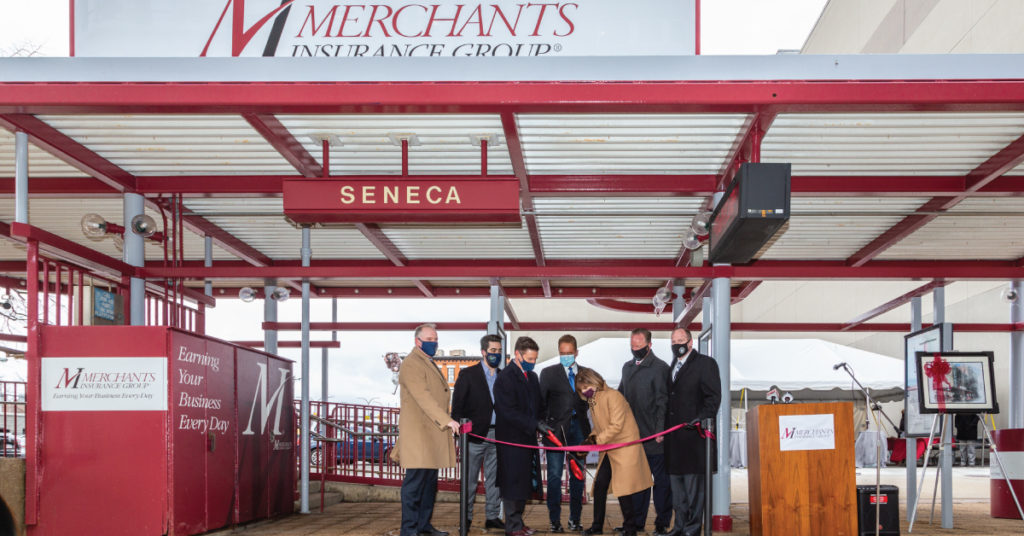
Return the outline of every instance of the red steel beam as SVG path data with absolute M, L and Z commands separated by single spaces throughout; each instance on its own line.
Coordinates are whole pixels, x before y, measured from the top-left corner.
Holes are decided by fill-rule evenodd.
M 294 266 L 244 267 L 230 266 L 165 268 L 157 267 L 140 268 L 139 272 L 148 278 L 220 279 L 225 278 L 284 278 L 392 280 L 456 280 L 463 279 L 487 281 L 494 276 L 504 279 L 646 279 L 659 280 L 689 278 L 709 279 L 723 277 L 740 280 L 787 279 L 796 280 L 819 279 L 948 279 L 952 280 L 971 279 L 1011 279 L 1024 278 L 1024 270 L 1012 261 L 875 261 L 857 267 L 849 266 L 841 261 L 756 261 L 747 265 L 733 266 L 673 267 L 669 265 L 653 266 L 630 266 L 617 263 L 604 265 L 600 264 L 542 266 L 502 265 L 465 263 L 461 265 L 349 266 L 343 269 L 325 264 L 303 268 Z
M 552 299 L 586 299 L 590 298 L 609 299 L 642 299 L 651 297 L 658 287 L 553 287 L 552 292 Z M 417 287 L 349 287 L 317 287 L 312 298 L 421 298 L 425 295 Z M 433 287 L 434 298 L 488 298 L 490 294 L 489 287 Z M 516 298 L 533 299 L 544 298 L 543 289 L 539 287 L 509 287 L 503 289 L 507 298 Z M 213 287 L 214 296 L 223 299 L 235 299 L 241 287 Z M 262 290 L 252 287 L 257 293 L 257 298 L 262 298 Z
M 384 256 L 396 266 L 401 267 L 408 265 L 408 260 L 405 256 L 377 224 L 358 223 L 354 225 Z M 434 290 L 426 281 L 420 280 L 412 280 L 413 283 L 425 297 L 434 297 Z
M 119 192 L 134 192 L 136 188 L 134 176 L 60 131 L 32 115 L 18 113 L 0 115 L 0 126 L 12 132 L 26 132 L 33 144 L 80 171 L 94 177 Z
M 735 322 L 730 325 L 733 332 L 840 332 L 844 323 L 791 322 L 787 323 Z M 522 322 L 519 331 L 630 331 L 636 327 L 636 321 L 626 322 Z M 423 322 L 310 322 L 310 331 L 411 331 Z M 1006 333 L 1024 330 L 1024 323 L 958 323 L 955 328 L 959 332 L 977 332 Z M 910 323 L 863 323 L 849 331 L 866 332 L 888 332 L 909 333 L 911 328 Z M 486 331 L 486 322 L 438 322 L 438 330 L 455 331 Z M 301 329 L 300 322 L 262 322 L 262 330 L 297 331 Z M 645 326 L 653 331 L 671 331 L 676 325 L 671 322 L 650 322 Z M 693 331 L 702 330 L 701 324 L 693 323 L 688 326 Z M 506 322 L 505 329 L 510 330 L 512 325 Z
M 925 295 L 935 289 L 947 286 L 951 282 L 942 280 L 937 280 L 928 283 L 868 311 L 857 316 L 845 324 L 842 331 L 847 331 L 871 319 L 890 311 L 911 301 L 911 299 Z
M 586 197 L 591 196 L 706 196 L 712 193 L 716 175 L 530 175 L 529 180 L 531 197 L 558 196 Z M 893 175 L 871 176 L 823 176 L 808 175 L 791 177 L 791 193 L 795 197 L 932 196 L 955 196 L 967 193 L 965 177 L 953 176 L 911 176 Z M 144 194 L 182 194 L 186 197 L 281 197 L 283 180 L 303 178 L 298 175 L 204 175 L 200 176 L 136 176 L 137 192 Z M 33 176 L 30 195 L 34 197 L 68 195 L 98 197 L 120 196 L 120 192 L 90 177 L 73 178 Z M 969 194 L 973 197 L 1024 196 L 1024 176 L 1001 176 Z M 0 196 L 14 196 L 14 177 L 0 177 Z M 351 176 L 352 180 L 394 180 L 393 176 L 370 175 L 366 176 Z M 507 178 L 499 175 L 489 175 L 480 179 Z
M 281 122 L 273 114 L 257 113 L 242 113 L 243 118 L 296 169 L 299 173 L 308 178 L 319 177 L 323 176 L 323 168 L 315 159 Z
M 745 80 L 741 81 L 535 82 L 321 82 L 158 82 L 0 82 L 0 113 L 457 113 L 701 113 L 708 112 L 753 113 L 769 107 L 778 113 L 972 111 L 1024 111 L 1024 80 Z
M 700 287 L 694 290 L 684 308 L 679 315 L 672 317 L 679 319 L 674 323 L 678 326 L 686 327 L 689 326 L 698 313 L 702 310 L 703 303 L 703 298 L 709 294 L 711 289 L 711 280 L 705 280 Z
M 528 232 L 530 237 L 535 259 L 538 266 L 546 266 L 546 260 L 537 222 L 531 191 L 530 179 L 527 170 L 524 153 L 515 115 L 511 113 L 501 113 L 502 127 L 514 174 L 520 182 L 520 200 Z M 550 297 L 550 281 L 542 278 L 541 285 L 545 293 L 545 297 Z
M 971 194 L 986 186 L 1024 161 L 1024 136 L 1021 136 L 967 174 L 964 178 L 964 191 L 954 196 L 944 196 L 934 197 L 916 210 L 916 214 L 909 215 L 848 258 L 846 262 L 852 266 L 859 266 L 873 259 L 900 241 L 909 236 L 945 212 L 956 206 Z

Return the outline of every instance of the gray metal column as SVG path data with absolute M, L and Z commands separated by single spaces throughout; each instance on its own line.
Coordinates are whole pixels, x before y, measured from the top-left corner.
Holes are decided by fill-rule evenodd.
M 123 222 L 126 229 L 123 238 L 123 261 L 132 266 L 144 267 L 144 238 L 140 235 L 130 231 L 131 220 L 136 216 L 144 213 L 144 196 L 134 193 L 123 193 Z M 145 325 L 145 283 L 143 279 L 133 277 L 130 281 L 130 295 L 129 299 L 130 317 L 130 325 Z
M 278 318 L 278 305 L 276 301 L 271 298 L 273 292 L 276 287 L 276 280 L 267 278 L 264 282 L 264 322 L 277 322 Z M 269 353 L 277 355 L 278 351 L 278 331 L 271 329 L 264 329 L 264 350 Z
M 941 495 L 942 499 L 941 506 L 941 528 L 953 529 L 952 494 L 952 415 L 947 415 L 942 419 L 941 452 L 940 460 L 941 472 Z M 940 287 L 933 290 L 933 325 L 939 325 L 945 322 L 945 288 Z M 942 351 L 952 351 L 952 341 L 944 339 Z
M 715 519 L 731 519 L 730 512 L 731 497 L 730 480 L 730 430 L 731 426 L 730 359 L 731 320 L 730 315 L 731 291 L 729 278 L 715 278 L 712 282 L 711 298 L 713 302 L 713 321 L 712 344 L 714 359 L 718 363 L 721 379 L 722 402 L 719 408 L 715 433 L 717 440 L 718 473 L 713 477 L 713 491 L 712 514 Z
M 15 222 L 29 224 L 28 195 L 28 135 L 23 132 L 15 132 L 15 189 L 16 199 Z
M 1010 335 L 1009 368 L 1009 386 L 1024 386 L 1024 332 L 1014 330 Z M 1010 388 L 1009 393 L 1008 428 L 1024 428 L 1024 390 L 1017 388 Z M 1017 298 L 1010 306 L 1010 323 L 1017 323 L 1024 322 L 1024 282 L 1020 280 L 1014 280 L 1010 284 L 1017 294 Z
M 906 476 L 907 480 L 906 491 L 906 504 L 910 505 L 914 504 L 917 490 L 917 472 L 916 463 L 908 463 L 906 465 Z M 922 309 L 920 297 L 911 298 L 911 332 L 915 332 L 922 329 Z M 905 440 L 906 460 L 916 460 L 917 456 L 916 445 L 916 440 L 908 437 Z M 911 510 L 908 506 L 906 510 L 907 519 L 910 520 Z M 905 430 L 910 427 L 908 418 L 905 426 Z M 917 400 L 913 400 L 906 403 L 917 403 Z
M 321 402 L 325 404 L 329 401 L 328 391 L 329 392 L 328 348 L 323 348 L 321 358 Z M 332 323 L 337 323 L 337 298 L 332 298 Z M 332 330 L 332 341 L 338 341 L 338 334 L 337 330 Z
M 490 287 L 490 318 L 487 327 L 487 333 L 500 335 L 502 338 L 502 343 L 503 355 L 508 355 L 508 344 L 507 337 L 504 331 L 504 303 L 505 297 L 502 295 L 500 285 L 493 281 Z M 504 359 L 500 365 L 504 367 Z
M 204 236 L 204 267 L 212 267 L 212 248 L 213 246 L 212 237 L 208 236 Z M 204 283 L 204 291 L 207 296 L 212 296 L 212 281 L 207 279 Z
M 310 283 L 307 277 L 302 279 L 301 328 L 301 399 L 300 408 L 302 447 L 300 466 L 300 513 L 309 514 L 309 492 L 310 450 L 308 446 L 311 439 L 310 420 L 310 382 L 309 378 L 310 364 Z M 310 236 L 310 227 L 307 225 L 302 227 L 301 263 L 304 268 L 310 266 L 311 257 Z

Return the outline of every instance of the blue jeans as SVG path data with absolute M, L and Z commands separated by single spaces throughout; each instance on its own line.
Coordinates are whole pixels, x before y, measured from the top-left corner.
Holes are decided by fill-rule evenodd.
M 547 505 L 549 512 L 550 522 L 555 525 L 561 525 L 561 494 L 562 479 L 567 453 L 559 451 L 546 451 L 547 469 Z M 569 486 L 570 502 L 570 508 L 569 519 L 570 523 L 580 524 L 582 505 L 582 498 L 585 485 L 584 481 L 576 478 L 570 472 L 570 482 Z M 569 428 L 565 430 L 566 446 L 573 446 L 581 444 L 583 439 L 581 430 L 577 420 L 581 417 L 577 416 L 571 420 Z

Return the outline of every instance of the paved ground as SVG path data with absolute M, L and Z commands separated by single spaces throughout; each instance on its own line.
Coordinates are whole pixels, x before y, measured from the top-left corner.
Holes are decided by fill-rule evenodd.
M 343 535 L 350 536 L 395 536 L 400 522 L 399 504 L 394 503 L 341 503 L 327 507 L 324 513 L 317 512 L 309 515 L 295 515 L 279 520 L 254 524 L 221 533 L 248 536 L 313 536 Z M 932 535 L 946 534 L 969 535 L 1024 535 L 1024 522 L 1017 520 L 994 519 L 989 514 L 988 493 L 989 481 L 987 468 L 955 468 L 954 473 L 954 530 L 945 530 L 938 527 L 939 509 L 936 505 L 936 525 L 928 525 L 931 502 L 931 489 L 934 483 L 934 472 L 930 470 L 913 534 Z M 749 515 L 746 485 L 746 470 L 732 470 L 734 534 L 749 534 Z M 434 517 L 434 525 L 457 536 L 458 518 L 458 505 L 453 503 L 437 504 Z M 547 529 L 547 512 L 544 504 L 532 504 L 527 506 L 526 514 L 527 524 L 539 530 Z M 882 471 L 882 483 L 899 485 L 901 502 L 905 501 L 905 468 L 887 468 Z M 621 521 L 616 502 L 610 501 L 606 529 L 617 526 Z M 858 484 L 873 484 L 875 475 L 873 469 L 858 470 Z M 586 527 L 592 509 L 588 504 L 584 507 L 583 520 Z M 472 531 L 473 536 L 482 536 L 489 533 L 477 528 Z M 901 518 L 906 518 L 906 504 L 900 504 Z M 901 532 L 907 534 L 907 523 L 903 521 Z M 501 536 L 500 531 L 489 531 L 490 536 Z

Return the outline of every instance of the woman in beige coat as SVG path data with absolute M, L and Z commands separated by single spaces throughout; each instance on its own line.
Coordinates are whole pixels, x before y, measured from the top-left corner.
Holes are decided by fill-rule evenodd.
M 601 534 L 603 529 L 605 498 L 609 489 L 617 497 L 623 516 L 623 536 L 637 536 L 639 512 L 634 508 L 634 495 L 651 487 L 653 483 L 649 466 L 641 443 L 602 452 L 600 456 L 593 491 L 595 501 L 593 525 L 584 534 Z M 576 392 L 589 404 L 594 431 L 583 443 L 601 445 L 633 442 L 640 439 L 638 427 L 628 403 L 621 393 L 608 387 L 600 374 L 592 369 L 580 367 L 576 380 Z

